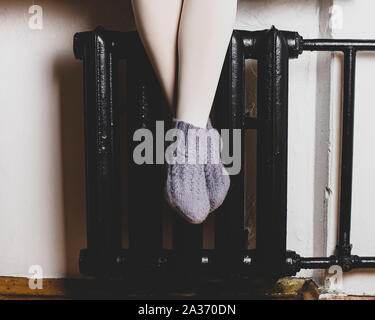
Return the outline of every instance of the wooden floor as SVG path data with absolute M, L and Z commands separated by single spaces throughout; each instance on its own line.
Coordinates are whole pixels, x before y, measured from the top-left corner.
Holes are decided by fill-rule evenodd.
M 272 286 L 259 281 L 246 281 L 240 280 L 201 282 L 182 283 L 175 285 L 160 284 L 160 286 L 147 286 L 143 283 L 137 283 L 137 286 L 121 280 L 66 279 L 47 279 L 43 280 L 43 289 L 39 290 L 31 290 L 29 287 L 29 279 L 21 278 L 0 278 L 0 300 L 69 300 L 92 299 L 134 299 L 138 300 L 159 299 L 164 299 L 168 300 L 177 299 L 230 299 L 263 300 L 317 300 L 319 297 L 319 292 L 314 282 L 308 279 L 282 279 Z
M 154 281 L 151 286 L 151 279 L 145 279 L 134 282 L 130 282 L 123 279 L 102 280 L 86 279 L 43 279 L 43 290 L 30 290 L 29 285 L 29 279 L 19 278 L 0 277 L 0 300 L 71 300 L 94 299 L 133 299 L 137 300 L 160 299 L 170 300 L 175 299 L 187 300 L 192 299 L 230 299 L 265 300 L 375 300 L 375 297 L 355 296 L 333 296 L 321 295 L 313 280 L 307 279 L 285 278 L 272 285 L 256 280 L 247 281 L 234 279 L 225 281 L 220 280 L 202 281 L 194 281 L 190 279 L 184 282 L 173 281 L 169 283 L 163 282 L 159 283 Z

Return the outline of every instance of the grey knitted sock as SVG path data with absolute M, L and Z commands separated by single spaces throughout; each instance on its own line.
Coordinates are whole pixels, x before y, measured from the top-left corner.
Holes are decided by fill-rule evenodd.
M 212 130 L 217 134 L 213 138 L 214 142 L 208 143 L 208 156 L 213 155 L 214 159 L 219 159 L 213 162 L 211 157 L 208 157 L 208 162 L 205 166 L 205 175 L 206 179 L 207 187 L 210 203 L 210 210 L 211 212 L 215 210 L 221 206 L 225 199 L 229 190 L 230 184 L 230 180 L 229 175 L 223 173 L 224 167 L 221 160 L 220 154 L 221 142 L 221 138 L 219 132 L 215 129 L 212 126 L 210 119 L 208 120 L 207 129 Z
M 199 155 L 199 150 L 198 136 L 191 135 L 192 131 L 188 134 L 190 129 L 207 131 L 206 129 L 198 128 L 191 124 L 173 119 L 172 129 L 180 129 L 181 136 L 178 140 L 167 148 L 167 174 L 165 189 L 165 197 L 170 206 L 186 220 L 191 223 L 196 224 L 202 223 L 207 217 L 210 212 L 211 207 L 206 185 L 205 170 L 205 164 L 199 164 L 194 154 Z M 178 162 L 171 165 L 171 158 L 168 154 L 171 149 L 175 149 L 173 156 Z M 188 141 L 195 139 L 195 146 L 193 141 Z M 195 148 L 189 147 L 193 144 Z

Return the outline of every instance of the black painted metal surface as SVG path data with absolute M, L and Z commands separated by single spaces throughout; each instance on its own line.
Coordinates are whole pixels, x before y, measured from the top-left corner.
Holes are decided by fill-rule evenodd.
M 258 61 L 258 123 L 257 178 L 257 215 L 256 262 L 262 266 L 262 274 L 277 277 L 281 276 L 284 270 L 286 257 L 287 213 L 287 170 L 288 104 L 288 86 L 289 52 L 288 43 L 284 34 L 273 27 L 265 32 L 257 43 L 256 54 Z
M 133 141 L 133 133 L 140 128 L 146 128 L 155 134 L 155 120 L 162 119 L 160 104 L 160 89 L 153 71 L 136 32 L 125 33 L 108 31 L 98 27 L 95 31 L 76 34 L 74 40 L 74 51 L 77 58 L 83 60 L 86 167 L 87 231 L 88 248 L 80 252 L 80 269 L 83 274 L 103 276 L 127 272 L 139 272 L 163 270 L 168 272 L 189 271 L 223 275 L 234 274 L 248 275 L 252 273 L 270 278 L 292 275 L 304 268 L 322 269 L 339 264 L 345 272 L 355 268 L 375 268 L 375 257 L 360 257 L 351 255 L 350 239 L 354 110 L 355 52 L 362 50 L 375 50 L 375 40 L 328 40 L 322 39 L 304 40 L 297 32 L 280 31 L 273 27 L 271 29 L 252 32 L 235 30 L 228 51 L 214 104 L 213 116 L 216 128 L 241 129 L 243 151 L 244 129 L 258 129 L 257 182 L 257 250 L 247 250 L 247 233 L 244 228 L 244 154 L 241 159 L 242 169 L 238 175 L 231 177 L 232 184 L 227 199 L 215 214 L 215 250 L 202 250 L 202 226 L 190 226 L 177 217 L 174 227 L 174 250 L 162 249 L 162 225 L 161 221 L 163 177 L 163 165 L 135 165 L 131 155 L 137 143 Z M 296 58 L 305 50 L 314 51 L 343 51 L 344 57 L 343 135 L 339 240 L 336 255 L 330 257 L 304 258 L 286 248 L 287 218 L 288 71 L 289 59 Z M 129 236 L 130 248 L 126 250 L 121 249 L 121 238 L 119 162 L 119 134 L 118 63 L 120 59 L 127 59 L 128 103 L 126 113 L 128 130 L 127 135 L 129 150 Z M 245 89 L 245 59 L 256 59 L 258 63 L 258 119 L 249 118 L 245 113 L 244 93 Z
M 351 217 L 352 195 L 352 182 L 353 160 L 353 145 L 354 123 L 354 104 L 355 82 L 356 51 L 352 49 L 347 49 L 344 54 L 344 83 L 343 106 L 342 146 L 341 169 L 340 214 L 339 241 L 337 253 L 345 270 L 350 271 L 350 261 L 348 264 L 345 257 L 350 257 L 352 246 L 350 242 Z
M 244 253 L 247 249 L 248 234 L 245 230 L 244 223 L 244 153 L 241 154 L 241 170 L 237 175 L 231 176 L 231 186 L 226 199 L 223 204 L 215 213 L 215 248 L 218 255 L 220 267 L 224 272 L 230 270 L 238 270 L 238 268 L 243 262 Z M 215 100 L 214 117 L 216 123 L 216 127 L 220 129 L 241 129 L 241 134 L 242 150 L 244 150 L 244 129 L 243 131 L 245 108 L 244 94 L 245 86 L 245 61 L 244 48 L 242 38 L 239 32 L 234 31 L 228 50 Z M 230 132 L 229 146 L 231 155 L 233 151 L 233 131 Z
M 87 220 L 87 251 L 82 252 L 81 259 L 88 259 L 95 273 L 105 274 L 110 273 L 111 267 L 116 258 L 116 254 L 121 248 L 121 227 L 119 211 L 120 207 L 119 197 L 120 183 L 119 170 L 120 166 L 119 157 L 119 127 L 118 92 L 118 58 L 110 40 L 104 30 L 98 28 L 96 32 L 75 36 L 75 49 L 76 57 L 83 59 L 84 79 L 84 104 L 86 163 L 86 192 Z M 83 267 L 82 272 L 86 272 Z
M 162 225 L 161 221 L 162 201 L 162 166 L 155 164 L 144 164 L 140 165 L 135 163 L 132 156 L 135 148 L 140 142 L 133 139 L 135 132 L 139 129 L 147 129 L 155 138 L 156 134 L 156 121 L 161 119 L 161 91 L 151 65 L 141 45 L 140 39 L 134 36 L 132 44 L 133 48 L 138 48 L 136 55 L 130 55 L 127 59 L 127 108 L 126 112 L 128 148 L 129 152 L 128 161 L 128 228 L 130 251 L 137 264 L 136 268 L 148 267 L 158 261 L 158 255 L 162 247 Z M 155 159 L 157 142 L 153 138 L 153 159 Z

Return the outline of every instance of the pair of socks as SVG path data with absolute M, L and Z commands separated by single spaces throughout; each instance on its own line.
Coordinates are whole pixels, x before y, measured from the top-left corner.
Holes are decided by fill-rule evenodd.
M 230 179 L 221 161 L 220 155 L 221 145 L 221 138 L 219 132 L 213 128 L 209 120 L 207 128 L 200 128 L 186 122 L 173 119 L 172 128 L 176 130 L 177 141 L 167 148 L 167 175 L 165 187 L 165 196 L 168 203 L 179 215 L 192 224 L 199 224 L 205 221 L 209 214 L 221 206 L 228 192 L 230 185 Z

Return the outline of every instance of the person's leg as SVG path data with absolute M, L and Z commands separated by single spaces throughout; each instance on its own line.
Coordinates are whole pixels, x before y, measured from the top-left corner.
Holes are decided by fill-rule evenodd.
M 140 35 L 142 42 L 153 65 L 155 71 L 166 96 L 168 103 L 173 113 L 176 105 L 175 96 L 176 91 L 177 59 L 177 40 L 179 24 L 183 0 L 132 0 L 137 29 Z M 165 187 L 165 193 L 166 199 L 171 207 L 190 223 L 200 223 L 204 221 L 210 210 L 210 203 L 207 192 L 204 169 L 204 165 L 198 165 L 180 164 L 176 163 L 167 165 L 167 177 Z M 178 129 L 184 133 L 184 140 L 187 139 L 187 130 L 193 126 L 178 123 L 174 120 L 173 127 Z M 184 144 L 178 148 L 180 152 L 184 152 Z
M 237 0 L 184 0 L 180 23 L 178 44 L 179 56 L 179 70 L 176 118 L 181 121 L 192 124 L 198 127 L 212 129 L 209 118 L 219 79 L 225 57 L 234 26 L 237 8 Z M 224 202 L 230 186 L 230 180 L 221 162 L 217 163 L 208 162 L 204 167 L 207 190 L 210 203 L 210 212 L 215 210 Z M 210 153 L 219 154 L 219 142 L 212 138 L 208 147 Z M 218 133 L 216 139 L 220 138 Z
M 132 0 L 138 29 L 147 52 L 158 75 L 170 105 L 174 106 L 175 79 L 176 69 L 176 40 L 178 28 L 180 28 L 179 37 L 179 56 L 180 62 L 177 69 L 179 74 L 177 100 L 178 115 L 173 123 L 173 127 L 183 132 L 186 142 L 177 148 L 177 152 L 183 154 L 186 160 L 191 152 L 185 152 L 185 147 L 190 144 L 188 140 L 195 140 L 194 136 L 188 139 L 188 133 L 190 129 L 206 128 L 208 118 L 211 108 L 229 40 L 232 33 L 237 0 L 184 0 L 182 19 L 178 27 L 179 15 L 175 15 L 176 28 L 168 19 L 169 11 L 174 11 L 176 2 L 181 4 L 181 0 Z M 221 163 L 217 166 L 185 163 L 167 165 L 166 198 L 169 204 L 188 221 L 192 223 L 202 223 L 210 212 L 224 201 L 229 184 L 229 177 L 223 178 Z M 209 186 L 220 186 L 221 193 Z M 211 170 L 216 167 L 221 170 Z
M 176 70 L 177 64 L 177 42 L 178 30 L 183 0 L 132 0 L 132 3 L 137 29 L 147 53 L 151 61 L 172 112 L 174 114 L 175 100 Z
M 237 0 L 184 0 L 180 22 L 178 44 L 179 60 L 177 106 L 176 117 L 178 120 L 190 123 L 198 127 L 206 128 L 207 123 L 214 98 L 223 64 L 228 46 L 233 30 L 237 8 Z

